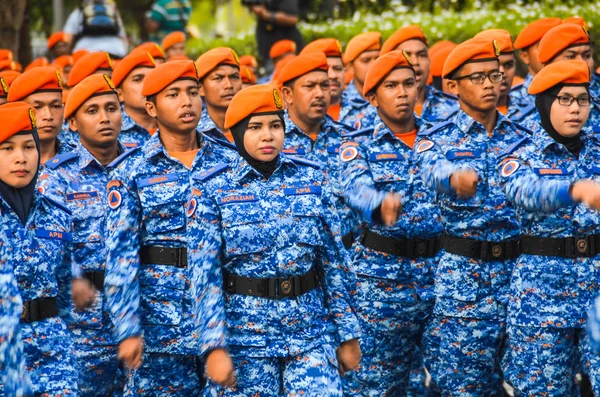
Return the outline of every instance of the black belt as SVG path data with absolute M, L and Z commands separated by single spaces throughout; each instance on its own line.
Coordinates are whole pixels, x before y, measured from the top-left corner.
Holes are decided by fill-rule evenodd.
M 441 250 L 442 246 L 441 236 L 437 236 L 429 238 L 417 239 L 399 239 L 380 235 L 367 229 L 363 229 L 358 240 L 362 245 L 374 250 L 400 257 L 414 258 L 419 257 L 433 257 Z
M 580 237 L 552 238 L 528 236 L 522 236 L 522 252 L 525 254 L 543 256 L 553 256 L 569 258 L 586 257 L 591 257 L 600 254 L 600 234 L 588 235 L 590 236 Z
M 183 268 L 187 267 L 187 252 L 186 248 L 177 248 L 153 246 L 143 246 L 140 250 L 140 260 L 142 265 L 149 265 L 153 264 L 174 266 L 179 268 Z
M 299 276 L 293 276 L 286 278 L 254 278 L 235 275 L 227 272 L 223 272 L 224 290 L 231 294 L 235 294 L 248 295 L 266 298 L 279 299 L 287 297 L 292 298 L 305 294 L 317 287 L 317 273 L 314 268 L 304 274 Z
M 498 242 L 479 241 L 471 239 L 444 235 L 444 247 L 447 252 L 454 254 L 485 261 L 499 261 L 513 259 L 517 258 L 521 253 L 521 244 L 520 240 L 514 240 Z
M 24 302 L 21 317 L 21 322 L 30 323 L 58 316 L 57 302 L 55 296 L 50 298 L 40 298 Z
M 83 277 L 91 282 L 91 283 L 97 290 L 102 291 L 104 290 L 104 283 L 105 271 L 101 270 L 103 271 L 89 271 L 85 272 Z
M 350 249 L 351 248 L 354 241 L 354 235 L 353 231 L 350 231 L 350 232 L 343 236 L 342 239 L 343 244 L 346 249 Z

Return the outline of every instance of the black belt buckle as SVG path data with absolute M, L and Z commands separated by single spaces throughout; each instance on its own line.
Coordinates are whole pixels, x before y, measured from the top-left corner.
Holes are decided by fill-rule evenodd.
M 591 256 L 592 245 L 589 236 L 585 236 L 587 237 L 575 238 L 574 239 L 574 251 L 580 256 Z
M 412 250 L 413 250 L 412 255 L 408 255 L 411 257 L 425 257 L 428 252 L 428 241 L 423 239 L 416 239 L 414 242 Z
M 491 243 L 491 246 L 490 253 L 493 259 L 499 260 L 504 256 L 505 252 L 506 244 L 503 242 L 497 242 L 495 243 Z
M 298 277 L 294 278 L 295 277 L 288 277 L 290 278 L 282 279 L 278 279 L 277 287 L 278 289 L 277 297 L 280 299 L 282 298 L 291 296 L 294 291 L 294 283 L 295 279 L 299 279 Z

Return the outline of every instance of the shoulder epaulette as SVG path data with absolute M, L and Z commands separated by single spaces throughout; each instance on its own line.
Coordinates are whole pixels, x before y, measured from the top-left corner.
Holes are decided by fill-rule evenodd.
M 121 163 L 124 160 L 137 152 L 142 148 L 138 146 L 136 147 L 135 147 L 125 151 L 108 165 L 108 167 L 115 167 Z
M 321 169 L 321 165 L 317 162 L 309 160 L 308 160 L 294 156 L 286 156 L 290 159 L 295 163 L 297 164 L 309 166 L 317 169 Z
M 229 167 L 229 163 L 220 163 L 216 165 L 207 170 L 202 172 L 199 174 L 195 174 L 192 178 L 199 181 L 205 181 L 220 173 L 225 170 Z
M 592 128 L 592 132 L 595 133 L 600 133 L 600 125 L 594 125 Z
M 45 166 L 51 169 L 55 169 L 62 164 L 68 161 L 79 157 L 78 153 L 72 152 L 68 152 L 56 156 L 45 163 Z
M 524 143 L 530 140 L 530 138 L 528 137 L 523 137 L 499 153 L 498 156 L 499 157 L 509 154 L 513 152 L 520 146 Z
M 533 131 L 529 129 L 518 123 L 514 122 L 513 123 L 517 129 L 526 133 L 531 136 L 532 134 L 533 136 Z
M 339 121 L 334 121 L 336 120 L 331 119 L 332 124 L 337 128 L 345 135 L 345 133 L 343 132 L 350 133 L 351 133 L 355 131 L 356 129 L 351 126 L 348 125 Z
M 51 204 L 61 209 L 65 212 L 70 215 L 72 214 L 72 211 L 68 209 L 65 205 L 58 202 L 43 194 L 40 194 L 40 196 Z
M 344 138 L 351 138 L 362 135 L 369 134 L 373 133 L 374 129 L 375 128 L 370 127 L 368 128 L 358 129 L 358 130 L 350 132 L 344 135 Z
M 448 93 L 438 90 L 437 91 L 437 92 L 440 96 L 456 101 L 459 99 L 457 97 Z
M 511 91 L 515 91 L 521 89 L 522 86 L 523 88 L 523 83 L 519 84 L 518 84 L 514 86 L 509 90 Z
M 219 139 L 214 137 L 208 137 L 209 139 L 218 144 L 222 146 L 224 146 L 230 149 L 235 150 L 237 151 L 236 146 L 235 144 L 230 142 L 226 140 Z
M 425 136 L 430 135 L 433 133 L 441 130 L 454 123 L 450 120 L 447 121 L 435 124 L 434 126 L 426 130 L 421 134 Z
M 513 116 L 513 120 L 518 121 L 522 120 L 524 117 L 531 113 L 531 111 L 535 109 L 536 108 L 535 104 L 530 104 L 525 107 L 521 109 Z

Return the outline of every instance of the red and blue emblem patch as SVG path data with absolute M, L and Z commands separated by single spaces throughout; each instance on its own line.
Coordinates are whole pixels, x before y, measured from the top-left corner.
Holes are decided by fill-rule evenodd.
M 503 165 L 501 172 L 501 176 L 503 177 L 507 177 L 511 175 L 515 172 L 516 172 L 520 165 L 516 160 L 510 160 Z
M 196 198 L 191 198 L 187 206 L 187 217 L 192 217 L 195 212 L 197 208 L 197 202 Z
M 119 191 L 115 190 L 113 190 L 109 192 L 108 197 L 108 204 L 109 208 L 114 209 L 112 210 L 118 209 L 122 202 L 122 197 Z

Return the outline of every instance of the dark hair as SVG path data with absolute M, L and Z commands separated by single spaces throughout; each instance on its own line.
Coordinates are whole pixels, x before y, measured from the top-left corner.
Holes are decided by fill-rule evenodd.
M 155 94 L 147 96 L 146 97 L 146 101 L 154 103 L 156 106 L 156 99 L 157 95 Z

